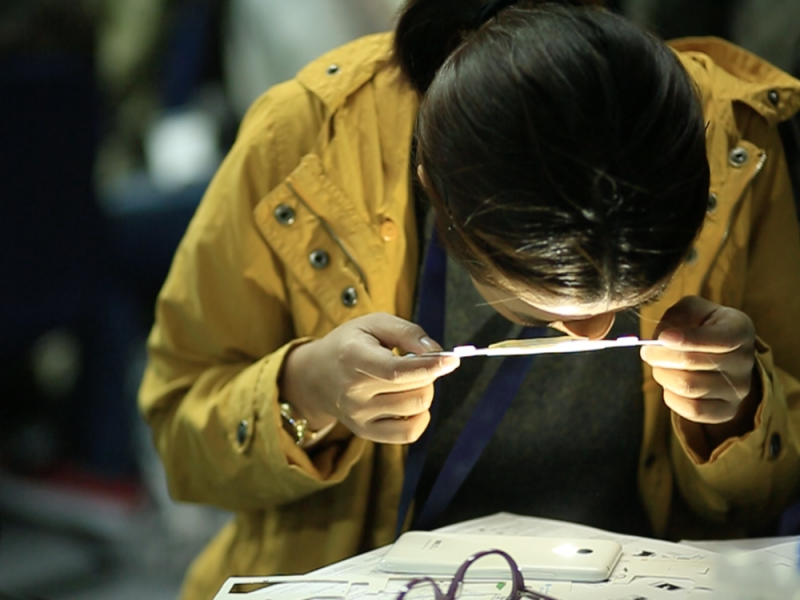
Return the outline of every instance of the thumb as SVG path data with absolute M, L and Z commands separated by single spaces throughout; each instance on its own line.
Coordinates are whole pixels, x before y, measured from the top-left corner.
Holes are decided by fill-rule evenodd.
M 667 342 L 679 343 L 683 341 L 690 330 L 700 327 L 706 323 L 721 307 L 717 304 L 698 296 L 687 296 L 680 300 L 665 312 L 654 332 L 654 338 Z
M 364 317 L 360 326 L 363 331 L 377 340 L 383 346 L 387 348 L 397 348 L 406 353 L 422 354 L 428 352 L 443 350 L 436 340 L 431 339 L 419 325 L 387 313 L 375 313 Z

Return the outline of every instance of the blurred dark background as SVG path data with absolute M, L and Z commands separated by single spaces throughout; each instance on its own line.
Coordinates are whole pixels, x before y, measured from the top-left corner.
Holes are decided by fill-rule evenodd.
M 132 598 L 174 598 L 187 563 L 228 516 L 214 509 L 174 505 L 167 496 L 161 468 L 136 409 L 136 392 L 144 361 L 144 342 L 151 324 L 153 304 L 176 247 L 213 172 L 233 140 L 241 115 L 261 91 L 293 75 L 306 61 L 358 35 L 388 29 L 400 0 L 296 0 L 290 3 L 267 0 L 0 0 L 0 417 L 0 594 L 57 599 Z M 712 34 L 734 40 L 787 70 L 796 62 L 800 32 L 800 2 L 793 0 L 620 0 L 608 4 L 665 37 Z

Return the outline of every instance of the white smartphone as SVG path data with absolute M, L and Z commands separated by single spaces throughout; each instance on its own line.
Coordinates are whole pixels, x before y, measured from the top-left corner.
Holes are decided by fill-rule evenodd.
M 463 562 L 475 553 L 491 549 L 500 549 L 509 554 L 518 565 L 524 578 L 555 581 L 598 582 L 607 580 L 622 555 L 622 546 L 613 540 L 568 538 L 549 538 L 525 536 L 493 536 L 412 531 L 402 534 L 380 561 L 379 567 L 384 572 L 420 575 L 439 575 L 452 576 Z M 498 578 L 508 575 L 508 564 L 502 557 L 494 555 L 480 559 L 467 571 L 467 578 Z

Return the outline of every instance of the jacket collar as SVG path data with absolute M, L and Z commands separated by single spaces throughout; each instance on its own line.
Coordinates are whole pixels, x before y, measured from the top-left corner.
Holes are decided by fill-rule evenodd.
M 718 99 L 744 102 L 760 114 L 772 126 L 790 118 L 800 110 L 800 81 L 755 55 L 727 41 L 712 37 L 693 37 L 670 41 L 669 45 L 681 54 L 685 65 L 693 59 L 697 60 L 697 52 L 710 58 L 700 73 L 695 69 L 690 69 L 694 78 L 703 77 L 713 86 Z M 319 97 L 329 111 L 335 111 L 346 98 L 371 79 L 380 68 L 392 59 L 393 33 L 381 33 L 364 37 L 326 53 L 303 68 L 296 77 L 304 87 Z M 777 105 L 773 102 L 777 93 Z
M 794 78 L 766 61 L 743 49 L 722 39 L 710 37 L 694 37 L 670 41 L 669 45 L 681 54 L 686 53 L 681 58 L 696 80 L 701 77 L 707 81 L 698 81 L 702 89 L 706 82 L 715 89 L 715 96 L 722 100 L 743 102 L 759 113 L 771 127 L 788 119 L 800 110 L 800 81 Z M 689 61 L 705 63 L 700 71 L 689 67 Z M 697 53 L 705 54 L 712 61 L 704 61 Z
M 392 59 L 393 33 L 380 33 L 361 38 L 328 52 L 310 63 L 298 73 L 297 80 L 308 90 L 319 97 L 329 111 L 334 111 L 342 105 L 345 99 L 370 80 L 380 68 Z

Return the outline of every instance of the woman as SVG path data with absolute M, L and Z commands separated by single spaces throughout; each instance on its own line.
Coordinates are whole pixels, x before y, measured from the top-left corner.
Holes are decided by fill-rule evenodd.
M 258 100 L 246 116 L 239 136 L 185 236 L 159 299 L 141 398 L 176 499 L 213 504 L 237 514 L 195 563 L 185 585 L 184 598 L 208 597 L 227 576 L 306 571 L 393 540 L 398 523 L 418 523 L 451 447 L 472 443 L 458 440 L 484 390 L 492 402 L 505 362 L 423 355 L 444 345 L 488 342 L 520 334 L 517 322 L 594 338 L 632 333 L 665 342 L 632 355 L 616 351 L 533 361 L 515 389 L 496 396 L 514 402 L 444 511 L 432 511 L 427 526 L 506 509 L 658 536 L 743 535 L 766 528 L 800 489 L 800 358 L 795 341 L 800 333 L 800 244 L 783 153 L 774 125 L 798 111 L 800 83 L 745 52 L 718 40 L 688 40 L 671 49 L 610 12 L 577 3 L 411 0 L 403 10 L 395 35 L 371 36 L 328 54 Z M 427 459 L 420 463 L 417 440 L 427 430 Z M 429 427 L 431 406 L 439 409 L 436 424 Z

